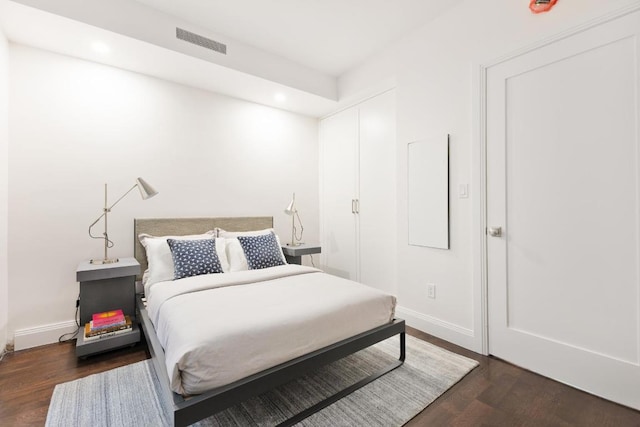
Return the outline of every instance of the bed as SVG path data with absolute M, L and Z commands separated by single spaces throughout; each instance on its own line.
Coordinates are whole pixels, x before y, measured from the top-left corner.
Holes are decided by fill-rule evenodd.
M 394 318 L 395 298 L 357 283 L 326 274 L 314 268 L 280 263 L 273 249 L 274 264 L 259 268 L 266 258 L 264 248 L 275 246 L 272 217 L 245 217 L 240 218 L 189 218 L 135 219 L 134 224 L 135 242 L 134 255 L 146 272 L 143 296 L 138 297 L 137 314 L 149 346 L 154 368 L 163 392 L 164 400 L 172 412 L 174 425 L 189 425 L 225 409 L 250 397 L 258 395 L 318 368 L 395 335 L 400 335 L 399 359 L 390 365 L 285 421 L 282 425 L 292 425 L 401 365 L 405 357 L 405 325 L 403 320 Z M 157 260 L 148 271 L 147 256 L 154 260 L 158 259 L 156 238 L 164 238 L 163 257 L 167 252 L 166 243 L 176 252 L 183 243 L 192 257 L 194 248 L 213 248 L 217 264 L 213 268 L 223 274 L 189 274 L 172 281 L 166 272 L 159 273 Z M 170 275 L 180 276 L 184 266 L 192 267 L 177 260 Z

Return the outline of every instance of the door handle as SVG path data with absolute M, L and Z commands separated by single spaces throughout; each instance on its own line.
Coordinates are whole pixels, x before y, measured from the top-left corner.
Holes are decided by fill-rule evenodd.
M 488 230 L 487 229 L 489 235 L 493 237 L 501 237 L 502 235 L 502 228 L 500 227 L 489 227 Z

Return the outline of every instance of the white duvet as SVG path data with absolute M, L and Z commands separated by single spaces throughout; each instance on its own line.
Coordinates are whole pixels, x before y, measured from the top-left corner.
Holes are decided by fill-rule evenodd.
M 229 383 L 357 334 L 389 322 L 393 319 L 396 301 L 394 297 L 358 283 L 323 273 L 319 270 L 297 265 L 286 265 L 267 269 L 189 277 L 173 281 L 159 282 L 147 288 L 147 308 L 160 342 L 165 350 L 166 366 L 172 390 L 183 395 L 197 394 Z

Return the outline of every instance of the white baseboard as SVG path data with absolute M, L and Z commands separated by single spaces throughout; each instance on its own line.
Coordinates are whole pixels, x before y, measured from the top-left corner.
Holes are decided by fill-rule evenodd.
M 396 313 L 397 317 L 404 319 L 407 325 L 414 328 L 442 339 L 470 350 L 476 352 L 477 340 L 472 329 L 465 328 L 460 326 L 401 306 L 396 306 Z
M 405 320 L 407 325 L 455 344 L 473 351 L 478 351 L 476 348 L 476 338 L 472 330 L 404 307 L 396 306 L 396 312 L 397 316 Z M 75 321 L 71 320 L 69 321 L 56 323 L 18 330 L 15 333 L 14 345 L 16 351 L 53 343 L 58 342 L 59 337 L 64 334 L 76 332 L 77 327 Z
M 35 327 L 18 330 L 15 331 L 14 346 L 14 350 L 17 351 L 39 346 L 58 342 L 59 337 L 64 334 L 76 332 L 77 326 L 75 320 L 51 324 L 43 325 Z

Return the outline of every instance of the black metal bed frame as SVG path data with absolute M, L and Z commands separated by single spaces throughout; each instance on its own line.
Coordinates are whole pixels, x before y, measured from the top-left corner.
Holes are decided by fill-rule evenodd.
M 173 425 L 178 426 L 187 426 L 232 406 L 251 397 L 259 395 L 309 372 L 314 369 L 340 359 L 396 335 L 400 335 L 400 354 L 398 360 L 352 385 L 327 398 L 283 422 L 278 426 L 290 426 L 299 422 L 403 364 L 405 357 L 405 322 L 401 319 L 394 319 L 391 323 L 378 327 L 244 378 L 227 385 L 216 388 L 202 394 L 186 398 L 171 391 L 165 361 L 164 353 L 141 297 L 137 299 L 137 313 L 151 353 L 153 366 L 161 386 L 165 404 L 170 405 L 173 412 Z

